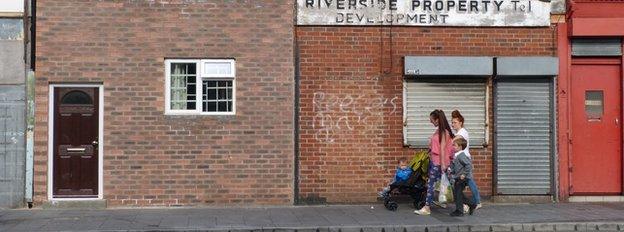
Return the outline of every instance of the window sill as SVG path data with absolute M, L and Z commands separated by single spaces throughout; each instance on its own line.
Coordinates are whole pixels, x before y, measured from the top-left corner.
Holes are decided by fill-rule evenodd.
M 172 113 L 173 112 L 168 112 L 163 114 L 166 116 L 235 116 L 236 114 L 235 112 L 219 113 L 194 113 L 196 112 L 190 113 L 182 113 L 178 112 Z

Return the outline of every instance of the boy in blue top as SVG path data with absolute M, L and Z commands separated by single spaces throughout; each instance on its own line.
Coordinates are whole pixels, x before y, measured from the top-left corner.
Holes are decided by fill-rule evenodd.
M 399 164 L 395 173 L 395 176 L 392 182 L 386 187 L 384 187 L 382 191 L 378 193 L 379 196 L 383 198 L 387 196 L 389 193 L 391 189 L 390 185 L 397 184 L 401 184 L 406 183 L 410 176 L 412 172 L 412 169 L 408 167 L 406 158 L 403 158 L 399 159 L 398 164 Z
M 458 138 L 453 142 L 453 146 L 456 151 L 455 156 L 449 168 L 451 178 L 450 178 L 453 183 L 453 191 L 456 208 L 450 215 L 453 216 L 463 216 L 463 205 L 465 204 L 469 206 L 468 214 L 472 215 L 476 206 L 471 200 L 464 195 L 463 191 L 467 185 L 469 179 L 473 179 L 472 170 L 472 164 L 470 159 L 463 151 L 467 145 L 467 141 L 463 138 Z

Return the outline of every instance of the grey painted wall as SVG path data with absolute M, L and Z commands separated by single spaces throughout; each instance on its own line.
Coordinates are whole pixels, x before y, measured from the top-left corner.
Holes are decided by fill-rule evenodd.
M 25 154 L 25 85 L 0 85 L 0 208 L 14 208 L 23 206 L 24 194 Z
M 565 5 L 565 0 L 552 0 L 551 3 L 551 14 L 564 14 L 566 10 Z
M 6 18 L 0 18 L 0 85 L 7 84 L 23 84 L 25 80 L 24 44 L 23 35 L 23 23 L 22 19 Z
M 0 18 L 0 40 L 23 40 L 24 35 L 23 30 L 23 20 L 18 18 Z
M 25 111 L 26 100 L 25 93 L 25 85 L 24 36 L 22 19 L 16 18 L 0 18 L 0 208 L 16 208 L 24 206 L 25 162 L 26 151 L 25 142 Z
M 0 40 L 0 85 L 15 84 L 24 84 L 25 80 L 25 63 L 23 58 L 24 56 L 24 40 Z

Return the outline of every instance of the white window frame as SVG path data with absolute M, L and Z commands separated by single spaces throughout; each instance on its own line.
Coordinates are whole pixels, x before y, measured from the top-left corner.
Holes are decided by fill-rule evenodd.
M 236 67 L 234 59 L 165 59 L 165 115 L 236 115 Z M 195 63 L 197 76 L 196 77 L 196 108 L 193 110 L 177 110 L 171 109 L 171 65 L 177 63 Z M 223 81 L 232 81 L 232 112 L 203 112 L 203 93 L 202 89 L 204 80 Z M 212 74 L 204 72 L 204 65 L 212 62 L 225 63 L 229 63 L 231 68 L 231 73 L 227 75 Z

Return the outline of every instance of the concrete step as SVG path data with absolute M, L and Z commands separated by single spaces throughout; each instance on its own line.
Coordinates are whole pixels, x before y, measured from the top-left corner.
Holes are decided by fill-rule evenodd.
M 107 204 L 106 200 L 96 199 L 91 199 L 89 200 L 54 200 L 46 202 L 40 206 L 44 209 L 107 209 Z
M 497 196 L 492 196 L 491 198 L 491 202 L 496 203 L 503 203 L 518 204 L 527 203 L 531 204 L 550 203 L 554 203 L 554 200 L 552 196 L 534 196 L 512 195 L 499 195 Z

